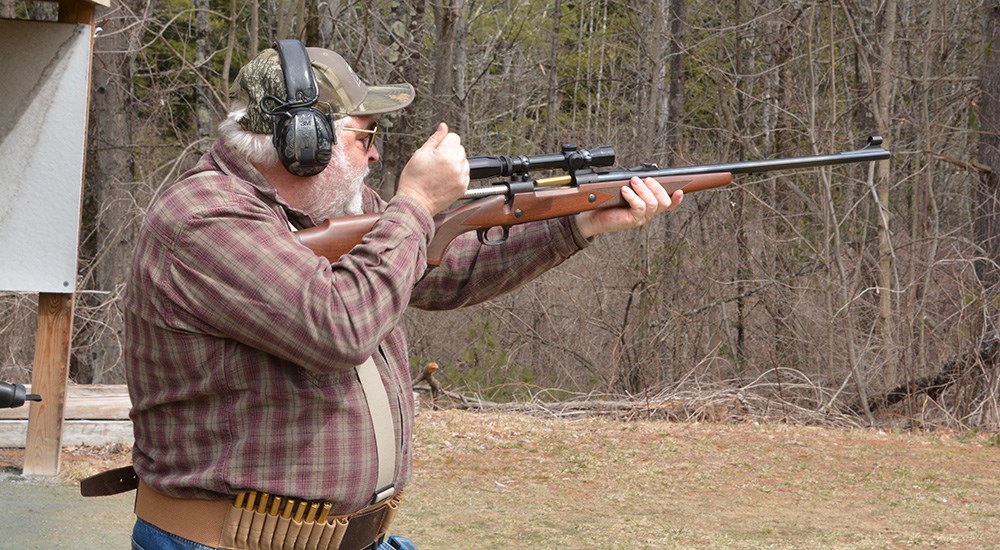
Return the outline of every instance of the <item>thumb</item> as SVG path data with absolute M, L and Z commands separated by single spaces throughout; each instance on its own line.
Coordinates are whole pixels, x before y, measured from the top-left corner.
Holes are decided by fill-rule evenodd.
M 428 138 L 423 147 L 431 149 L 436 149 L 444 140 L 448 134 L 448 126 L 443 122 L 441 122 L 434 133 Z

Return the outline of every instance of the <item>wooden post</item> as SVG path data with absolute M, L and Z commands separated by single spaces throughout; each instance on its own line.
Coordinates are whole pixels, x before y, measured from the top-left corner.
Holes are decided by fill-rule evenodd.
M 30 408 L 23 473 L 27 475 L 57 475 L 60 468 L 62 440 L 62 428 L 68 378 L 74 304 L 74 294 L 39 293 L 38 324 L 32 373 L 32 391 L 42 397 L 41 403 L 31 403 Z
M 59 0 L 59 8 L 58 21 L 62 23 L 70 23 L 93 24 L 94 4 L 88 1 L 78 0 Z
M 17 108 L 2 110 L 0 124 L 6 132 L 0 142 L 0 171 L 4 193 L 4 239 L 0 239 L 0 291 L 39 292 L 38 321 L 32 377 L 34 392 L 42 395 L 43 402 L 29 405 L 24 474 L 53 475 L 59 472 L 63 420 L 68 377 L 78 251 L 80 206 L 86 146 L 86 129 L 91 59 L 93 50 L 95 5 L 109 6 L 111 0 L 58 0 L 60 24 L 0 18 L 0 69 L 11 76 L 4 81 L 4 100 Z M 52 223 L 33 223 L 42 210 L 52 218 Z M 58 120 L 58 125 L 37 123 Z

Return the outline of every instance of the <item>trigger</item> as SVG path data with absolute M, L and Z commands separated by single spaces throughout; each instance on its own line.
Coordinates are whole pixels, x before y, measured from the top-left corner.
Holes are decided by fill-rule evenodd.
M 505 226 L 501 227 L 502 232 L 498 240 L 490 238 L 489 233 L 494 228 L 478 229 L 477 234 L 478 239 L 481 244 L 489 246 L 495 246 L 500 245 L 506 242 L 509 236 L 509 227 Z

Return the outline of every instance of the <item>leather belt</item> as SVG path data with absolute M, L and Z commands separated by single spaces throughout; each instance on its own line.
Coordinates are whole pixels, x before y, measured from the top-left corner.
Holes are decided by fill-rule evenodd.
M 174 498 L 158 492 L 139 480 L 134 511 L 139 518 L 163 530 L 178 536 L 213 548 L 230 549 L 286 549 L 363 550 L 384 536 L 400 502 L 399 495 L 355 513 L 343 516 L 328 516 L 322 512 L 325 504 L 254 493 L 243 493 L 236 499 L 214 500 Z
M 154 525 L 163 530 L 189 540 L 215 548 L 219 546 L 224 522 L 232 504 L 231 500 L 181 499 L 159 493 L 139 479 L 137 489 L 134 514 L 145 521 Z

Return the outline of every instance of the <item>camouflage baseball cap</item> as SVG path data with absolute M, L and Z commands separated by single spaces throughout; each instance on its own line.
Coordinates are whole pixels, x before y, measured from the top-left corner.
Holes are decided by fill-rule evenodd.
M 326 103 L 334 118 L 352 115 L 371 115 L 391 112 L 404 108 L 412 102 L 415 96 L 414 88 L 408 83 L 377 86 L 367 86 L 340 55 L 327 49 L 306 47 L 320 92 L 317 108 L 324 111 Z M 257 133 L 270 133 L 272 129 L 271 117 L 261 110 L 260 101 L 270 95 L 283 100 L 287 96 L 278 53 L 273 49 L 267 49 L 241 68 L 232 89 L 231 110 L 246 109 L 246 113 L 238 122 L 247 130 Z

